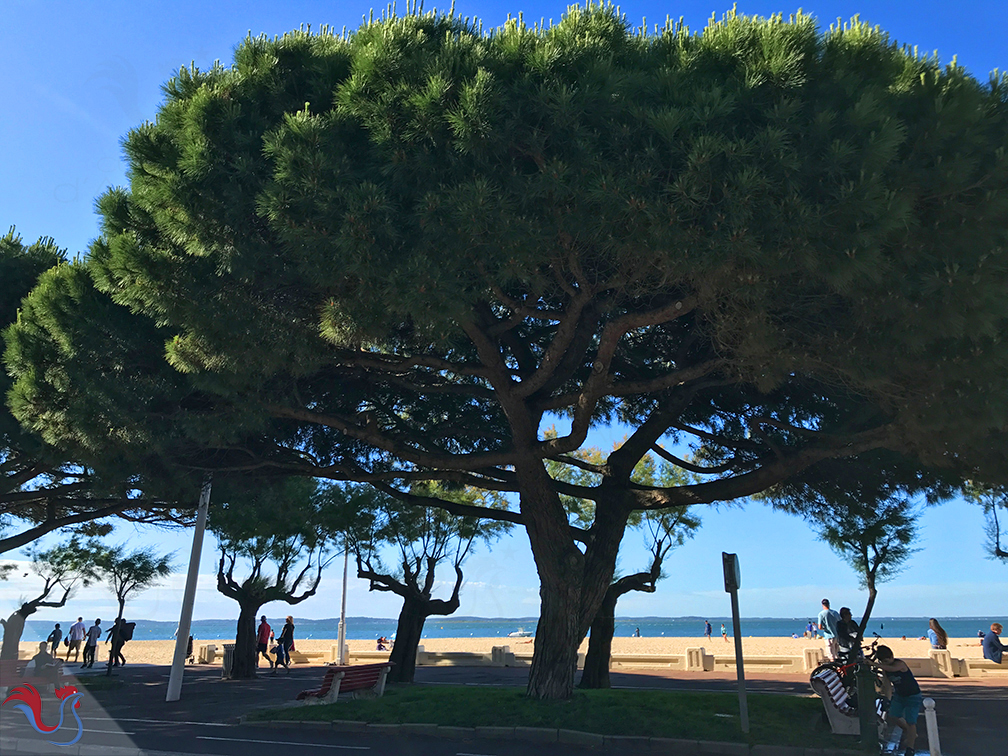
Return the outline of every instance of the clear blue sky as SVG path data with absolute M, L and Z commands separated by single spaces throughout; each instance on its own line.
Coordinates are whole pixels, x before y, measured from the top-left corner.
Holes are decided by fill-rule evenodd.
M 367 3 L 157 0 L 139 3 L 108 0 L 98 3 L 39 0 L 4 0 L 0 31 L 0 104 L 0 226 L 14 225 L 28 241 L 47 234 L 75 254 L 98 232 L 92 201 L 105 187 L 125 181 L 119 141 L 129 128 L 154 115 L 161 97 L 160 86 L 180 65 L 229 63 L 234 46 L 248 33 L 278 34 L 303 24 L 356 27 L 371 7 Z M 724 615 L 729 611 L 720 576 L 720 551 L 739 552 L 743 572 L 742 611 L 747 616 L 808 616 L 824 594 L 858 609 L 864 601 L 852 571 L 814 538 L 803 523 L 758 505 L 707 512 L 701 534 L 667 560 L 668 576 L 655 595 L 631 595 L 620 601 L 620 615 Z M 927 511 L 922 518 L 921 551 L 912 558 L 905 573 L 881 590 L 877 615 L 1004 616 L 1008 591 L 1008 567 L 984 559 L 981 513 L 958 501 Z M 1008 69 L 1008 4 L 1002 0 L 966 0 L 954 3 L 867 0 L 863 2 L 804 2 L 801 6 L 825 25 L 857 15 L 888 30 L 896 40 L 959 62 L 984 81 L 993 68 Z M 538 585 L 527 541 L 520 531 L 488 552 L 483 549 L 469 561 L 461 614 L 516 617 L 538 613 Z M 494 27 L 521 10 L 527 20 L 560 18 L 565 2 L 511 2 L 459 0 L 455 10 Z M 666 15 L 681 16 L 696 30 L 714 13 L 721 14 L 731 4 L 689 1 L 672 4 L 637 0 L 620 4 L 632 21 L 663 22 Z M 213 538 L 207 538 L 196 618 L 231 617 L 234 604 L 218 595 L 209 574 L 215 565 Z M 131 606 L 130 616 L 177 620 L 181 575 L 167 586 L 144 595 Z M 399 606 L 386 595 L 367 594 L 366 585 L 351 580 L 350 612 L 357 615 L 394 616 Z M 120 526 L 118 538 L 160 544 L 184 562 L 188 555 L 187 535 Z M 318 598 L 298 606 L 298 616 L 327 617 L 337 612 L 338 577 L 334 570 Z M 82 592 L 74 602 L 74 613 L 109 613 L 112 604 L 102 588 Z M 17 597 L 33 589 L 19 574 L 10 584 L 0 584 L 0 611 L 7 613 Z M 631 532 L 624 541 L 623 569 L 635 569 L 644 559 L 639 536 Z M 799 5 L 741 1 L 738 11 L 751 14 L 790 13 Z M 609 447 L 612 434 L 602 434 L 594 442 Z

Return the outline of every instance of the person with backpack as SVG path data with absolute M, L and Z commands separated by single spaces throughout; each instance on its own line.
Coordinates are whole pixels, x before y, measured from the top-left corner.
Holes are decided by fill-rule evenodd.
M 281 665 L 289 672 L 290 656 L 290 652 L 294 646 L 294 633 L 295 627 L 292 616 L 287 616 L 285 624 L 277 641 L 277 645 L 276 662 L 273 670 L 274 674 Z
M 126 642 L 132 638 L 132 633 L 136 623 L 127 623 L 124 618 L 119 618 L 114 622 L 113 626 L 108 632 L 108 636 L 105 642 L 111 642 L 111 648 L 110 665 L 117 667 L 126 665 L 126 659 L 122 653 L 122 649 Z
M 47 641 L 51 646 L 51 655 L 55 657 L 61 640 L 63 635 L 60 625 L 60 623 L 55 623 L 55 626 L 52 632 L 48 635 Z

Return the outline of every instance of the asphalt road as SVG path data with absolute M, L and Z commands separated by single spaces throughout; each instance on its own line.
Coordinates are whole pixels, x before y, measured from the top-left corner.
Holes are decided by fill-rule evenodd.
M 40 753 L 64 756 L 68 753 L 120 755 L 141 750 L 222 756 L 274 756 L 290 754 L 306 756 L 527 756 L 531 753 L 548 753 L 552 756 L 584 756 L 598 751 L 554 743 L 547 747 L 518 741 L 479 739 L 453 740 L 415 735 L 408 736 L 365 733 L 337 733 L 330 730 L 317 730 L 301 727 L 284 729 L 139 718 L 82 717 L 85 731 L 78 745 L 85 748 L 50 746 L 21 717 L 21 722 L 3 723 L 0 735 L 6 742 L 17 737 L 19 746 L 3 749 L 3 754 Z

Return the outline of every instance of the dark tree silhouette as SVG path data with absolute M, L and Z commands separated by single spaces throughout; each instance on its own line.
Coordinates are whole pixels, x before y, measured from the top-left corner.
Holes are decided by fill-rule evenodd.
M 31 571 L 44 580 L 43 586 L 38 595 L 30 600 L 21 600 L 17 609 L 6 619 L 0 619 L 0 624 L 3 628 L 3 641 L 0 650 L 0 660 L 18 659 L 18 646 L 27 618 L 42 608 L 58 608 L 64 606 L 78 584 L 86 586 L 98 578 L 97 566 L 104 549 L 94 541 L 72 538 L 66 542 L 45 550 L 30 549 L 27 554 L 31 560 Z
M 411 497 L 427 497 L 432 496 L 470 506 L 505 508 L 506 502 L 485 492 L 470 489 L 448 490 L 418 484 L 410 494 L 374 492 L 369 508 L 359 511 L 356 527 L 350 530 L 348 542 L 355 555 L 358 577 L 369 581 L 370 590 L 393 592 L 403 600 L 390 659 L 394 664 L 387 680 L 393 682 L 413 682 L 417 651 L 426 619 L 430 616 L 445 616 L 454 613 L 460 607 L 460 592 L 463 582 L 462 566 L 476 541 L 491 542 L 511 527 L 509 523 L 455 515 L 443 510 L 417 505 Z M 443 565 L 450 565 L 454 572 L 454 582 L 448 599 L 434 597 L 436 570 Z M 383 552 L 389 552 L 387 559 L 383 559 Z
M 963 494 L 965 498 L 982 506 L 986 519 L 987 549 L 991 558 L 1008 562 L 1008 542 L 1002 541 L 1002 517 L 1006 522 L 1005 528 L 1008 528 L 1008 489 L 1004 486 L 987 485 L 976 481 L 968 481 L 963 488 Z M 1000 509 L 1003 515 L 997 514 Z
M 655 593 L 657 581 L 663 577 L 663 564 L 669 552 L 681 545 L 687 539 L 692 537 L 700 526 L 700 519 L 690 513 L 688 506 L 645 513 L 639 526 L 645 533 L 645 540 L 652 558 L 651 565 L 647 570 L 619 577 L 609 586 L 590 629 L 589 642 L 579 687 L 584 688 L 611 688 L 609 673 L 612 643 L 615 630 L 615 611 L 617 603 L 622 596 L 632 591 Z
M 224 595 L 238 602 L 239 610 L 231 678 L 250 679 L 256 676 L 258 656 L 256 648 L 256 618 L 262 605 L 276 601 L 296 605 L 315 595 L 324 569 L 335 556 L 337 530 L 330 526 L 333 491 L 320 487 L 313 479 L 291 478 L 278 481 L 269 481 L 230 492 L 223 486 L 218 486 L 218 499 L 211 511 L 207 525 L 217 538 L 220 550 L 217 574 L 217 589 Z

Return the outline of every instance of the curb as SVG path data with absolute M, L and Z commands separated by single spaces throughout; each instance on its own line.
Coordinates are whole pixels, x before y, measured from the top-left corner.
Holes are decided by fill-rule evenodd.
M 101 746 L 90 744 L 85 745 L 61 747 L 59 756 L 106 756 L 207 756 L 190 752 L 167 751 L 115 746 Z M 53 747 L 44 742 L 34 739 L 21 739 L 0 737 L 0 753 L 7 754 L 53 754 Z
M 316 723 L 297 720 L 248 721 L 247 717 L 241 717 L 241 725 L 281 729 L 306 725 L 343 732 L 418 735 L 460 740 L 479 738 L 499 740 L 514 740 L 532 743 L 561 743 L 601 749 L 631 745 L 636 751 L 645 750 L 671 756 L 691 752 L 708 756 L 866 756 L 864 751 L 832 747 L 822 748 L 738 743 L 627 735 L 606 735 L 574 730 L 518 726 L 512 727 L 490 726 L 466 727 L 438 725 L 429 723 L 380 724 L 349 720 Z

